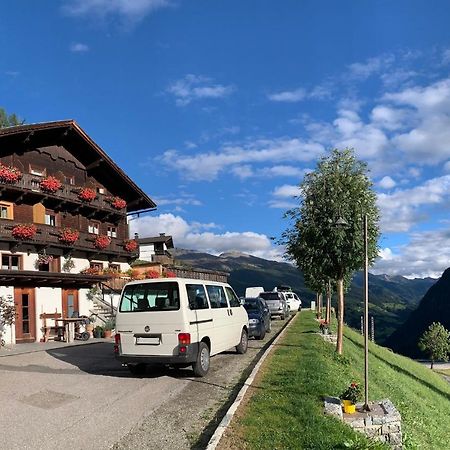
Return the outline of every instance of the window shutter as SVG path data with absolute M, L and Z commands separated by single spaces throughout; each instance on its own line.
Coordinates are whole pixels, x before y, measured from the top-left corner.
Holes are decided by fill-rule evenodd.
M 33 205 L 33 222 L 35 223 L 39 223 L 44 224 L 45 222 L 45 206 L 40 203 Z

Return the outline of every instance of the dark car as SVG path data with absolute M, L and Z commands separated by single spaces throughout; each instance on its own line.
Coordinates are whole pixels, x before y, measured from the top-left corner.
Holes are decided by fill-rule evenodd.
M 249 319 L 249 337 L 255 337 L 255 339 L 260 340 L 264 338 L 266 333 L 271 331 L 271 314 L 269 308 L 265 302 L 262 298 L 256 297 L 258 298 L 245 298 L 243 305 L 247 312 Z

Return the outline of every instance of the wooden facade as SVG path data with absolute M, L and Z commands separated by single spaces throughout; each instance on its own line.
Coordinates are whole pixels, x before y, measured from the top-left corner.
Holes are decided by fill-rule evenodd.
M 7 293 L 14 298 L 19 323 L 15 326 L 16 342 L 26 342 L 38 338 L 37 314 L 56 311 L 46 311 L 45 297 L 54 296 L 57 288 L 60 299 L 51 301 L 63 314 L 76 308 L 83 309 L 83 297 L 78 291 L 100 281 L 105 281 L 105 277 L 82 274 L 84 268 L 97 267 L 119 270 L 139 256 L 138 248 L 126 246 L 129 241 L 127 214 L 155 209 L 156 205 L 109 157 L 75 122 L 70 120 L 4 128 L 0 130 L 0 295 Z M 63 238 L 63 233 L 68 230 L 76 233 L 77 237 L 72 243 Z M 29 235 L 18 235 L 17 229 L 24 226 L 35 230 Z M 42 182 L 56 179 L 57 189 L 46 189 Z M 77 262 L 69 271 L 63 264 L 70 258 Z M 20 175 L 10 180 L 4 173 L 9 171 Z M 87 191 L 96 198 L 82 198 L 81 191 Z M 38 291 L 44 288 L 53 289 L 44 295 Z M 104 239 L 105 245 L 100 244 L 98 239 Z M 14 291 L 8 291 L 9 287 L 14 287 Z

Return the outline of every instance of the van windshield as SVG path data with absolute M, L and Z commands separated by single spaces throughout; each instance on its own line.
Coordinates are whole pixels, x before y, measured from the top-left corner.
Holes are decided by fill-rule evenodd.
M 146 283 L 129 285 L 125 287 L 122 297 L 119 310 L 121 312 L 143 312 L 162 311 L 179 310 L 180 306 L 178 283 L 174 282 L 161 282 L 159 283 Z

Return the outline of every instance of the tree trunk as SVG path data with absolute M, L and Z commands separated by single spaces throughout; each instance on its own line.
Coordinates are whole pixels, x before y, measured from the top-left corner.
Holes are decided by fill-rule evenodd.
M 336 352 L 341 355 L 343 352 L 343 336 L 344 314 L 344 302 L 343 283 L 343 279 L 341 278 L 337 280 L 338 307 L 338 318 L 337 339 Z
M 432 358 L 431 363 L 431 367 L 429 368 L 433 369 L 434 361 Z

